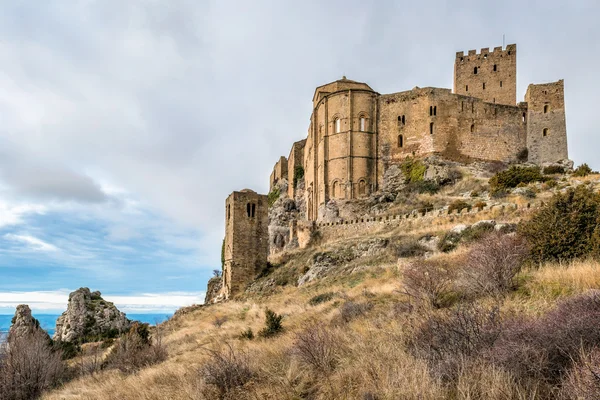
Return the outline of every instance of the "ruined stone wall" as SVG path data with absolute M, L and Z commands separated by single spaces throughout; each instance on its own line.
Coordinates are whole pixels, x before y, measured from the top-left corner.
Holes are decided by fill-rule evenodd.
M 529 161 L 539 164 L 555 162 L 568 159 L 568 153 L 564 96 L 564 80 L 545 84 L 532 84 L 528 87 L 525 98 L 528 107 L 527 120 L 527 147 L 529 151 Z
M 499 219 L 506 216 L 517 217 L 526 215 L 540 207 L 541 203 L 532 203 L 524 205 L 520 205 L 513 203 L 503 203 L 470 210 L 456 211 L 449 214 L 446 209 L 433 210 L 423 214 L 415 212 L 408 214 L 388 214 L 376 215 L 368 217 L 327 223 L 317 223 L 313 229 L 318 230 L 321 243 L 359 236 L 379 233 L 398 228 L 405 228 L 408 233 L 423 229 L 429 231 L 434 230 L 438 227 L 444 230 L 449 224 L 472 223 L 487 219 Z M 308 246 L 301 243 L 300 248 Z
M 243 291 L 247 285 L 254 279 L 256 275 L 266 264 L 269 250 L 268 235 L 268 197 L 246 189 L 239 192 L 234 192 L 227 198 L 225 211 L 226 229 L 224 255 L 223 286 L 222 291 L 224 298 L 228 299 Z
M 302 167 L 304 170 L 304 148 L 306 143 L 306 139 L 294 143 L 289 154 L 288 159 L 288 164 L 287 168 L 288 174 L 288 197 L 294 199 L 296 195 L 295 178 L 295 172 L 297 167 Z
M 470 50 L 466 56 L 463 52 L 456 52 L 454 71 L 454 93 L 480 98 L 487 102 L 511 105 L 516 105 L 516 77 L 517 51 L 516 44 L 510 44 L 503 51 L 502 47 L 496 47 L 491 53 L 488 48 L 483 48 L 479 54 L 476 50 Z
M 279 180 L 283 178 L 287 179 L 288 175 L 288 160 L 283 156 L 281 156 L 274 166 L 273 170 L 270 176 L 270 190 L 271 192 L 274 186 Z

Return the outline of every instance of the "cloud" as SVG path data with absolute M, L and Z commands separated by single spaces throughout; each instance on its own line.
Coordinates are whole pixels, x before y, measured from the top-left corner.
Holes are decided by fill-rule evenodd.
M 57 247 L 42 240 L 32 236 L 28 235 L 6 234 L 4 236 L 5 239 L 20 242 L 28 245 L 30 249 L 35 251 L 50 252 L 55 252 L 59 250 Z
M 163 293 L 146 293 L 126 295 L 117 295 L 103 294 L 103 298 L 108 301 L 113 302 L 119 310 L 128 313 L 171 313 L 181 307 L 197 304 L 202 304 L 204 300 L 205 292 L 167 292 Z M 13 313 L 17 305 L 22 304 L 28 304 L 34 313 L 61 313 L 66 310 L 70 291 L 65 289 L 50 291 L 0 292 L 0 313 L 7 314 Z

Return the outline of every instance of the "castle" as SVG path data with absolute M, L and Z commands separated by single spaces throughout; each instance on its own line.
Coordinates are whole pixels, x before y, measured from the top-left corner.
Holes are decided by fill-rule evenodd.
M 314 223 L 322 220 L 326 204 L 331 200 L 348 200 L 365 198 L 380 189 L 385 172 L 390 166 L 399 164 L 409 156 L 420 157 L 436 155 L 444 159 L 465 163 L 476 161 L 527 161 L 540 165 L 568 159 L 563 80 L 550 83 L 529 85 L 523 102 L 516 102 L 517 45 L 512 44 L 505 47 L 487 48 L 456 53 L 454 64 L 454 89 L 427 87 L 389 94 L 379 94 L 367 84 L 343 78 L 316 88 L 313 98 L 313 109 L 306 139 L 294 143 L 287 158 L 282 156 L 276 163 L 270 178 L 270 191 L 283 178 L 289 182 L 287 196 L 293 200 L 300 195 L 305 208 L 303 215 L 307 221 Z M 230 194 L 226 203 L 226 236 L 224 246 L 224 266 L 221 296 L 226 299 L 239 292 L 266 265 L 269 252 L 267 198 L 248 190 Z M 303 179 L 302 193 L 298 192 L 298 186 L 292 183 L 301 175 Z M 297 229 L 293 223 L 289 230 Z

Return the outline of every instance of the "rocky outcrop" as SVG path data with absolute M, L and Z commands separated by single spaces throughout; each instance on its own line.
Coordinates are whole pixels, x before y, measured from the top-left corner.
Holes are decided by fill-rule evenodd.
M 209 280 L 207 284 L 207 289 L 204 304 L 212 304 L 220 301 L 220 294 L 222 287 L 222 276 L 214 276 Z
M 41 332 L 47 336 L 47 334 L 40 326 L 39 321 L 32 316 L 32 312 L 28 305 L 18 305 L 8 334 L 9 339 L 21 338 L 22 337 Z
M 69 300 L 67 309 L 58 319 L 56 325 L 56 331 L 54 335 L 54 340 L 66 342 L 84 342 L 98 340 L 103 338 L 114 337 L 128 330 L 131 324 L 131 322 L 124 313 L 119 311 L 113 303 L 104 300 L 99 291 L 91 292 L 89 288 L 81 288 L 69 294 Z

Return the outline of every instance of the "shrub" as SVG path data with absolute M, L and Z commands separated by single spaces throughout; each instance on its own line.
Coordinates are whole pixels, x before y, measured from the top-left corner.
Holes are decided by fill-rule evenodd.
M 268 206 L 271 207 L 272 207 L 274 203 L 278 200 L 281 194 L 280 192 L 280 188 L 277 186 L 275 186 L 272 191 L 268 194 Z
M 467 228 L 460 234 L 460 238 L 459 242 L 470 243 L 478 240 L 482 238 L 489 233 L 494 231 L 495 226 L 493 223 L 485 221 L 481 221 Z
M 487 206 L 487 203 L 483 201 L 479 201 L 475 203 L 473 207 L 476 208 L 481 211 L 485 207 Z
M 537 263 L 556 260 L 567 260 L 586 255 L 594 251 L 593 235 L 600 235 L 597 228 L 600 215 L 600 194 L 594 192 L 591 188 L 580 186 L 563 193 L 555 194 L 549 203 L 543 207 L 528 221 L 521 224 L 519 228 L 520 233 L 527 239 L 531 246 L 531 259 Z
M 579 177 L 584 177 L 594 172 L 592 170 L 587 163 L 584 163 L 580 165 L 574 170 L 573 175 Z
M 127 333 L 121 336 L 118 341 L 104 361 L 103 367 L 108 368 L 115 368 L 125 373 L 132 373 L 151 365 L 164 361 L 167 357 L 166 349 L 162 343 L 162 334 L 158 326 L 154 339 L 151 338 L 148 324 L 135 322 Z
M 427 168 L 420 160 L 408 157 L 404 161 L 400 166 L 401 170 L 405 178 L 405 183 L 408 184 L 423 181 L 425 173 Z
M 466 265 L 461 272 L 465 278 L 465 283 L 469 291 L 475 294 L 500 295 L 515 288 L 516 284 L 515 277 L 520 271 L 527 254 L 527 246 L 521 237 L 504 235 L 497 233 L 491 233 L 472 246 L 467 255 Z
M 363 316 L 372 309 L 372 304 L 368 303 L 358 303 L 351 301 L 347 301 L 339 308 L 339 315 L 342 322 L 347 323 L 359 317 Z
M 294 188 L 296 188 L 299 181 L 303 179 L 304 177 L 304 168 L 301 166 L 296 166 L 294 170 L 294 174 L 293 183 Z
M 251 328 L 249 326 L 247 329 L 240 334 L 240 339 L 245 339 L 250 340 L 254 339 L 254 334 Z
M 455 200 L 449 205 L 448 210 L 448 214 L 450 214 L 455 211 L 458 210 L 458 212 L 460 212 L 464 209 L 471 210 L 471 205 L 468 203 L 462 200 Z
M 420 257 L 424 256 L 428 251 L 428 249 L 417 241 L 413 239 L 404 240 L 397 244 L 395 252 L 397 257 L 401 258 Z
M 236 393 L 242 390 L 244 386 L 254 378 L 256 374 L 250 366 L 249 357 L 247 353 L 234 350 L 228 343 L 226 349 L 216 350 L 208 350 L 209 356 L 209 361 L 204 364 L 200 369 L 200 374 L 208 388 L 207 393 L 204 394 L 206 398 L 216 398 L 221 399 L 234 398 Z
M 260 336 L 265 338 L 274 336 L 283 331 L 283 327 L 281 322 L 284 316 L 277 314 L 273 311 L 267 308 L 265 311 L 265 326 L 259 333 Z
M 600 393 L 600 348 L 595 348 L 588 352 L 582 351 L 579 357 L 579 361 L 575 363 L 567 375 L 562 387 L 563 396 L 565 399 L 580 400 L 596 400 Z
M 228 320 L 227 316 L 223 316 L 217 315 L 219 316 L 215 316 L 213 320 L 213 326 L 217 327 L 215 328 L 220 328 L 223 324 L 227 322 Z
M 512 320 L 506 324 L 502 336 L 495 344 L 491 357 L 494 363 L 513 373 L 518 379 L 537 379 L 555 384 L 560 382 L 573 362 L 577 362 L 582 351 L 588 351 L 600 345 L 600 294 L 597 290 L 593 292 L 569 298 L 535 321 Z
M 409 342 L 409 347 L 415 356 L 426 359 L 434 375 L 446 381 L 456 380 L 462 363 L 466 358 L 475 358 L 482 352 L 491 348 L 499 337 L 501 330 L 501 322 L 497 307 L 485 308 L 470 304 L 457 306 L 449 312 L 430 316 L 417 330 L 416 334 Z
M 28 335 L 7 338 L 9 343 L 0 344 L 0 400 L 15 400 L 36 399 L 46 390 L 58 385 L 66 376 L 66 369 L 61 356 L 61 352 L 53 349 L 50 344 L 49 337 L 42 330 L 37 330 Z
M 522 167 L 512 166 L 510 169 L 496 173 L 489 181 L 492 193 L 517 187 L 520 183 L 527 184 L 533 182 L 541 182 L 548 179 L 542 175 L 539 167 Z
M 443 252 L 449 252 L 455 249 L 459 243 L 461 239 L 461 234 L 452 231 L 448 231 L 442 237 L 438 243 L 438 249 Z
M 548 166 L 543 169 L 543 173 L 547 175 L 560 174 L 564 174 L 565 170 L 566 169 L 562 166 L 558 165 L 551 165 L 549 166 Z
M 412 263 L 406 267 L 402 273 L 404 292 L 412 298 L 427 302 L 431 307 L 438 308 L 444 307 L 447 303 L 452 281 L 452 274 L 447 265 L 438 261 L 423 260 Z
M 300 362 L 310 367 L 316 374 L 328 376 L 334 371 L 339 362 L 339 347 L 337 339 L 328 328 L 318 324 L 314 324 L 296 334 L 293 347 L 293 352 Z
M 331 292 L 325 292 L 327 293 L 322 293 L 311 298 L 308 303 L 312 306 L 315 306 L 322 303 L 330 301 L 335 295 L 335 293 Z

